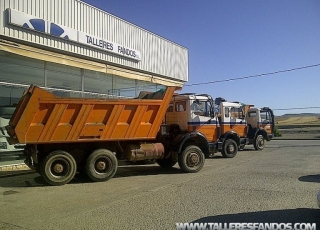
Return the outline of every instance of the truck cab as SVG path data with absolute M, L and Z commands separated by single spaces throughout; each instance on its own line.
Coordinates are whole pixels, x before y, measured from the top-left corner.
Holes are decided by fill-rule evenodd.
M 209 151 L 203 150 L 206 156 L 210 156 L 216 152 L 220 151 L 224 157 L 230 158 L 235 156 L 241 143 L 246 143 L 246 123 L 245 116 L 242 104 L 237 102 L 227 102 L 221 98 L 215 100 L 214 101 L 210 95 L 204 94 L 199 95 L 190 93 L 191 94 L 182 94 L 174 96 L 168 108 L 165 118 L 165 123 L 176 127 L 183 132 L 194 135 L 194 136 L 198 135 L 204 137 L 198 139 L 204 141 L 203 146 L 209 146 Z
M 244 110 L 242 104 L 237 102 L 221 102 L 220 105 L 220 112 L 221 120 L 222 132 L 223 134 L 231 132 L 237 133 L 242 138 L 246 136 L 246 123 Z
M 272 110 L 268 107 L 258 108 L 252 107 L 248 109 L 247 116 L 247 125 L 248 127 L 247 136 L 249 139 L 249 144 L 253 144 L 255 149 L 258 150 L 262 150 L 265 146 L 265 141 L 269 141 L 273 138 L 275 126 L 274 119 L 274 115 Z

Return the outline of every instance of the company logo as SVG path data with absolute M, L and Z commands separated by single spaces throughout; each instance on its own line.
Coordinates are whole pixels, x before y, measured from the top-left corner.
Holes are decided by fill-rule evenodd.
M 54 36 L 63 37 L 61 38 L 67 39 L 69 40 L 68 34 L 67 36 L 65 30 L 58 25 L 54 23 L 50 23 L 50 34 Z
M 8 8 L 9 14 L 9 24 L 29 29 L 48 34 L 61 38 L 74 41 L 83 44 L 104 50 L 122 56 L 140 61 L 141 57 L 140 51 L 132 49 L 116 43 L 106 40 L 102 38 L 96 37 L 83 32 L 48 21 L 16 10 Z
M 66 35 L 66 31 L 60 26 L 54 23 L 50 23 L 42 19 L 31 19 L 24 23 L 23 23 L 22 27 L 30 29 L 33 29 L 40 32 L 47 33 L 47 30 L 50 35 L 51 35 L 70 40 L 68 35 Z M 49 26 L 49 28 L 45 28 L 47 27 L 48 24 Z
M 29 21 L 23 24 L 23 27 L 36 30 L 41 32 L 45 32 L 45 24 L 46 24 L 44 20 L 40 19 L 30 19 Z

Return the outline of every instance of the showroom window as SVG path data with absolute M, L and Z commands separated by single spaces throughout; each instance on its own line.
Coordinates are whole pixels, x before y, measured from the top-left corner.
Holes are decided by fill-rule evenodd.
M 46 87 L 64 90 L 67 90 L 65 91 L 54 91 L 54 94 L 61 97 L 82 97 L 81 90 L 82 92 L 81 81 L 81 69 L 64 65 L 57 64 L 53 63 L 46 63 Z
M 163 86 L 147 82 L 135 80 L 102 73 L 88 70 L 84 70 L 84 87 L 85 97 L 93 97 L 116 98 L 133 98 L 138 96 L 141 91 L 147 91 L 154 92 L 161 89 L 166 88 Z M 91 91 L 94 94 L 90 94 Z M 100 93 L 98 95 L 94 93 Z
M 31 83 L 35 85 L 44 86 L 44 61 L 28 58 L 21 56 L 12 54 L 5 52 L 0 52 L 0 56 L 1 60 L 0 65 L 0 106 L 7 106 L 16 104 L 19 102 L 20 98 L 23 93 Z M 23 87 L 24 84 L 27 87 Z
M 149 82 L 141 81 L 135 79 L 131 79 L 94 71 L 48 62 L 13 54 L 6 52 L 0 52 L 0 106 L 11 106 L 17 104 L 24 92 L 31 84 L 42 87 L 46 87 L 57 96 L 64 97 L 108 98 L 133 98 L 138 96 L 141 91 L 154 92 L 166 88 L 163 86 Z
M 42 61 L 21 56 L 12 54 L 5 52 L 1 52 L 0 55 L 1 60 L 0 65 L 0 81 L 9 81 L 14 83 L 23 84 L 30 84 L 31 81 L 35 85 L 44 86 L 44 61 Z
M 84 70 L 84 92 L 86 92 L 83 97 L 109 97 L 106 95 L 111 95 L 113 94 L 112 89 L 112 81 L 113 77 L 108 75 L 104 73 L 91 71 L 89 70 Z

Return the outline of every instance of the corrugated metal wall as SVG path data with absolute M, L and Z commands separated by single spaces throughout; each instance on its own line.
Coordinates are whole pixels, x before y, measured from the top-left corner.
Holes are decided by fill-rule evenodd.
M 165 39 L 99 9 L 77 0 L 0 0 L 0 35 L 7 36 L 17 39 L 50 47 L 61 50 L 86 56 L 108 62 L 131 68 L 182 81 L 188 81 L 188 52 L 186 48 Z M 6 10 L 9 8 L 29 14 L 33 16 L 71 28 L 75 30 L 84 32 L 97 37 L 137 50 L 141 52 L 141 61 L 132 60 L 92 47 L 45 34 L 11 25 L 8 24 L 8 14 Z

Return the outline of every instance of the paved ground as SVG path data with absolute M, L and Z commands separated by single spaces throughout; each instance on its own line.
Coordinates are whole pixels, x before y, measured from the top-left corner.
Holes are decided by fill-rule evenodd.
M 40 176 L 35 172 L 6 176 L 0 176 L 0 229 L 175 229 L 176 222 L 256 222 L 283 223 L 294 222 L 317 223 L 320 230 L 320 211 L 316 203 L 316 194 L 320 187 L 320 141 L 273 141 L 268 143 L 267 148 L 262 151 L 256 151 L 249 147 L 242 151 L 233 159 L 225 159 L 218 156 L 206 160 L 205 167 L 198 174 L 182 174 L 177 165 L 173 169 L 166 170 L 154 165 L 120 167 L 115 177 L 107 182 L 93 184 L 80 176 L 67 185 L 55 187 L 46 185 Z

